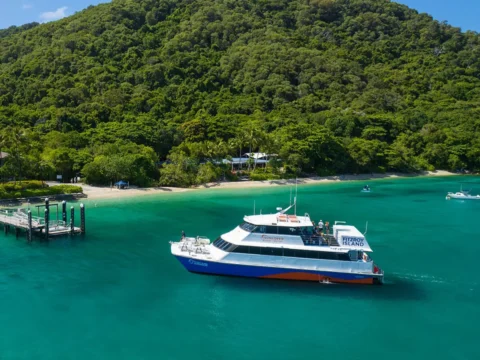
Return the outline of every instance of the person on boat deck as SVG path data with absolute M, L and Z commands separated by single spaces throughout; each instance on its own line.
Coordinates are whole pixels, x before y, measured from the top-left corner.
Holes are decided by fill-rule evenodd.
M 185 233 L 182 229 L 182 239 L 185 239 Z
M 328 221 L 326 221 L 325 224 L 325 233 L 328 234 L 329 234 L 330 226 Z
M 318 224 L 318 228 L 320 233 L 324 232 L 323 231 L 324 224 L 322 220 L 320 220 Z

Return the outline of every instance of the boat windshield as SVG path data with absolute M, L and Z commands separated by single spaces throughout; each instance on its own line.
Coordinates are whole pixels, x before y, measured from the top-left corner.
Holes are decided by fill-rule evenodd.
M 243 223 L 239 225 L 240 228 L 248 232 L 253 232 L 257 226 L 247 222 L 243 222 Z

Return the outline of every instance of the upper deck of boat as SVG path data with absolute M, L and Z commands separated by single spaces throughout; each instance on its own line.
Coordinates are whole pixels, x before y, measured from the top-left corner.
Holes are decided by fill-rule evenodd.
M 314 225 L 307 213 L 305 216 L 288 215 L 286 214 L 278 213 L 276 214 L 255 215 L 245 216 L 243 220 L 253 225 L 260 226 L 264 225 L 266 226 L 270 225 L 290 227 L 310 227 Z

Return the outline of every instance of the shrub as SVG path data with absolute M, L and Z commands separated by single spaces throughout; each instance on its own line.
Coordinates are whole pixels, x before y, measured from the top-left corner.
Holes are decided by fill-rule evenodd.
M 0 199 L 24 198 L 25 197 L 35 197 L 53 195 L 67 194 L 82 193 L 83 191 L 82 187 L 78 186 L 70 185 L 58 185 L 50 187 L 34 188 L 26 189 L 22 190 L 17 188 L 17 186 L 7 186 L 8 189 L 14 189 L 10 191 L 5 189 L 5 187 L 0 185 Z
M 56 185 L 49 188 L 53 191 L 52 194 L 67 194 L 82 193 L 83 191 L 82 187 L 81 186 L 69 185 Z
M 250 179 L 256 181 L 273 180 L 277 180 L 282 178 L 279 175 L 270 173 L 251 173 L 250 175 Z
M 7 192 L 9 192 L 21 190 L 36 189 L 42 189 L 48 187 L 48 185 L 41 181 L 34 180 L 31 180 L 27 181 L 10 182 L 3 184 L 3 186 Z

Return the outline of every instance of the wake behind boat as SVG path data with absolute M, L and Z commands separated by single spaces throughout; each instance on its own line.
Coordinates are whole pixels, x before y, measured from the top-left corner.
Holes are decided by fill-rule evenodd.
M 212 243 L 205 237 L 183 237 L 179 242 L 171 242 L 171 252 L 188 271 L 197 273 L 249 277 L 292 280 L 317 281 L 331 283 L 382 284 L 384 275 L 383 271 L 376 266 L 368 254 L 372 251 L 364 235 L 353 226 L 337 220 L 333 226 L 333 233 L 318 231 L 308 215 L 300 216 L 286 214 L 292 207 L 296 207 L 295 203 L 284 210 L 278 209 L 276 214 L 244 216 L 244 222 L 231 231 L 220 236 Z

